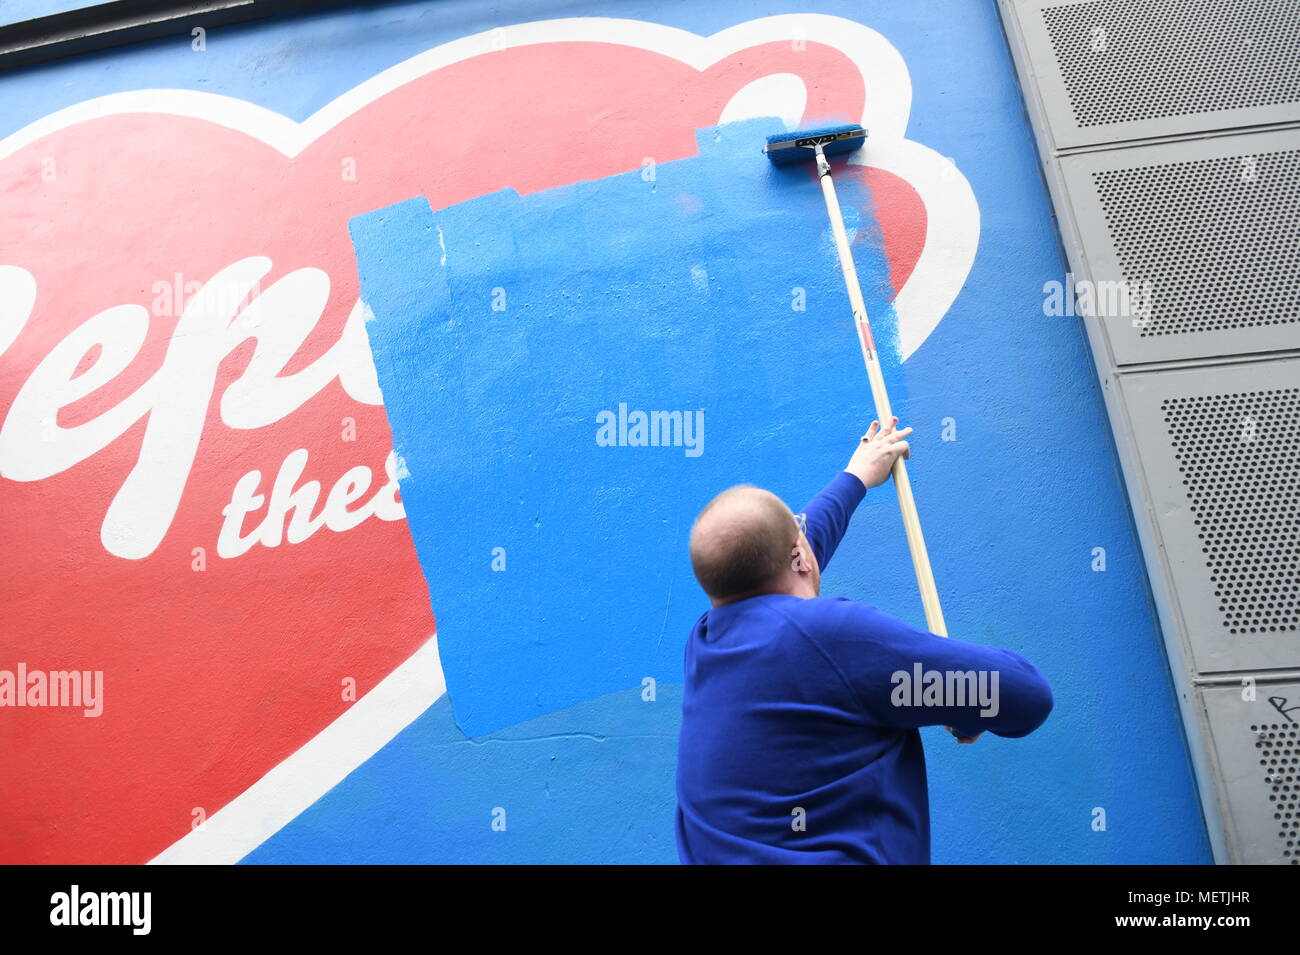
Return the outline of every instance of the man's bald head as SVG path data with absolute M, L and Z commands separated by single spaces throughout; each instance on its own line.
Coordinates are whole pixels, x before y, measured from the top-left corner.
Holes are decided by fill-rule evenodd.
M 751 485 L 740 485 L 726 490 L 709 502 L 696 519 L 690 536 L 690 555 L 695 576 L 706 593 L 716 602 L 765 590 L 781 579 L 791 568 L 792 549 L 799 541 L 799 532 L 791 511 L 781 500 L 770 492 Z

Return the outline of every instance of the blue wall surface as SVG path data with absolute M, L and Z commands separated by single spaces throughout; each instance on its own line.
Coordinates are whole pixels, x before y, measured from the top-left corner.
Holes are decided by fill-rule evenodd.
M 873 412 L 817 185 L 805 170 L 773 170 L 758 149 L 777 121 L 756 119 L 698 130 L 699 156 L 659 164 L 654 193 L 638 170 L 525 195 L 499 190 L 439 209 L 420 196 L 352 220 L 364 297 L 378 316 L 368 327 L 397 449 L 407 464 L 402 493 L 436 616 L 449 695 L 248 858 L 249 862 L 673 862 L 673 779 L 684 638 L 706 604 L 691 576 L 685 545 L 693 515 L 719 489 L 745 480 L 769 487 L 797 509 L 843 465 Z M 210 39 L 208 56 L 176 56 L 176 39 L 49 65 L 6 79 L 0 134 L 85 98 L 140 88 L 174 87 L 224 93 L 300 120 L 372 75 L 435 45 L 496 26 L 553 16 L 643 19 L 707 34 L 762 15 L 814 11 L 866 23 L 895 45 L 912 75 L 909 137 L 954 160 L 979 202 L 979 251 L 959 296 L 926 342 L 903 363 L 892 324 L 890 272 L 870 192 L 847 180 L 842 192 L 897 414 L 915 428 L 912 475 L 951 634 L 1023 653 L 1052 681 L 1057 705 L 1046 726 L 1028 738 L 958 746 L 939 727 L 926 731 L 936 863 L 1205 863 L 1211 856 L 1165 661 L 1087 347 L 1077 319 L 1044 316 L 1043 283 L 1063 278 L 1059 244 L 994 3 L 966 0 L 787 3 L 600 2 L 547 7 L 515 0 L 493 5 L 455 1 L 382 5 L 229 28 Z M 888 486 L 868 495 L 823 582 L 823 592 L 843 594 L 919 623 L 921 613 L 894 495 Z M 704 449 L 599 447 L 596 416 L 623 403 L 631 409 L 707 410 Z M 665 192 L 693 196 L 692 213 L 661 201 Z M 807 312 L 790 311 L 791 288 L 807 289 Z M 487 824 L 495 806 L 508 809 L 506 832 Z M 492 548 L 505 547 L 507 571 L 492 571 Z M 494 289 L 505 289 L 507 308 L 491 309 Z M 1105 548 L 1106 570 L 1094 570 L 1094 548 Z M 1105 809 L 1106 829 L 1093 829 L 1094 809 Z

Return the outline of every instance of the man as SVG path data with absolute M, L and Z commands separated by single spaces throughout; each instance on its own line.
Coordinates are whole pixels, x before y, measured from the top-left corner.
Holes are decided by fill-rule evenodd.
M 819 597 L 820 578 L 865 493 L 887 480 L 896 457 L 908 458 L 910 428 L 898 430 L 896 417 L 884 430 L 874 420 L 849 462 L 798 518 L 772 493 L 752 486 L 733 487 L 712 500 L 697 517 L 689 542 L 693 570 L 713 606 L 697 620 L 687 644 L 677 777 L 679 858 L 686 864 L 749 863 L 930 863 L 930 839 L 927 782 L 919 726 L 943 725 L 961 742 L 973 742 L 983 732 L 1022 738 L 1043 723 L 1053 706 L 1050 686 L 1034 666 L 1016 653 L 929 634 L 870 606 L 839 597 Z

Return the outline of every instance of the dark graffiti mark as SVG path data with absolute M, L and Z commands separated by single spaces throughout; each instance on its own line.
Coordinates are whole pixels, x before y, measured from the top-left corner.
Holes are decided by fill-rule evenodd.
M 1290 701 L 1285 697 L 1278 697 L 1269 697 L 1268 701 L 1287 721 L 1293 723 L 1297 721 L 1289 714 L 1300 709 L 1300 704 L 1288 707 L 1285 705 Z

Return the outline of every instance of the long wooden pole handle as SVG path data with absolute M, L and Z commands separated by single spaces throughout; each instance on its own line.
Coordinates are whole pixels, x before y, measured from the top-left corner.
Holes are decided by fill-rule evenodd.
M 883 375 L 877 355 L 840 207 L 830 172 L 829 164 L 819 152 L 817 157 L 819 177 L 853 313 L 878 419 L 884 428 L 893 418 Z M 915 501 L 904 461 L 901 457 L 894 461 L 892 472 L 907 539 L 928 627 L 931 632 L 944 637 L 948 635 Z

